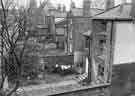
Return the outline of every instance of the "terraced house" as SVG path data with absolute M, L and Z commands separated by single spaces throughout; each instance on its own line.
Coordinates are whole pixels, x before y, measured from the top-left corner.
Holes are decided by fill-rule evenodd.
M 68 27 L 67 32 L 68 33 L 67 38 L 67 50 L 69 54 L 73 54 L 74 56 L 74 62 L 75 66 L 82 67 L 84 68 L 85 66 L 85 61 L 87 54 L 88 56 L 89 50 L 88 52 L 89 44 L 89 38 L 88 40 L 90 33 L 91 35 L 92 25 L 91 18 L 96 15 L 102 12 L 106 9 L 108 9 L 114 6 L 114 1 L 112 0 L 108 0 L 106 1 L 106 5 L 105 9 L 92 8 L 92 1 L 90 0 L 83 0 L 83 8 L 76 8 L 74 2 L 72 2 L 70 11 L 68 12 L 67 19 L 67 23 Z M 97 29 L 100 29 L 100 27 L 97 27 Z
M 119 5 L 108 9 L 106 11 L 99 13 L 101 14 L 95 15 L 92 19 L 92 33 L 89 35 L 90 45 L 89 49 L 90 53 L 89 55 L 90 57 L 89 67 L 93 69 L 91 71 L 92 81 L 97 82 L 109 82 L 113 79 L 111 79 L 112 73 L 112 67 L 113 65 L 126 64 L 134 64 L 134 49 L 135 43 L 134 34 L 134 23 L 135 13 L 134 15 L 135 7 L 135 1 L 133 0 L 132 1 L 132 3 L 121 2 L 123 3 Z

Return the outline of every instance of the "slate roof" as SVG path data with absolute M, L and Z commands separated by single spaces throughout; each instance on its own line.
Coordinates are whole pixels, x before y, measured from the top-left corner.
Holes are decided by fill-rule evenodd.
M 83 16 L 83 8 L 73 8 L 71 11 L 73 16 Z M 104 11 L 103 9 L 91 8 L 90 7 L 90 12 L 91 16 L 93 16 L 100 13 Z
M 55 24 L 58 25 L 62 25 L 64 27 L 67 22 L 67 19 L 65 18 L 56 18 L 55 20 Z
M 83 8 L 74 8 L 71 10 L 71 14 L 74 16 L 83 16 Z M 91 16 L 93 16 L 100 13 L 104 11 L 103 9 L 93 8 L 91 8 L 90 13 L 91 11 Z M 62 18 L 64 19 L 59 20 L 61 19 L 57 20 L 56 19 L 56 24 L 59 24 L 63 22 L 66 23 L 65 20 L 66 22 L 66 18 Z M 65 16 L 64 14 L 63 17 Z M 66 13 L 66 15 L 67 15 L 67 14 Z M 62 16 L 61 15 L 61 17 L 62 17 Z M 57 21 L 58 21 L 58 22 L 57 23 Z
M 72 15 L 75 16 L 83 16 L 83 8 L 73 8 L 71 11 Z M 103 9 L 91 8 L 90 11 L 91 12 L 91 16 L 93 16 L 100 13 L 104 11 Z M 62 17 L 60 18 L 64 17 L 63 18 L 67 16 L 67 13 L 63 12 L 64 13 L 60 12 L 54 12 L 54 11 L 50 14 L 52 14 L 56 17 Z
M 57 18 L 60 17 L 58 18 L 63 18 L 67 16 L 67 12 L 61 12 L 57 10 L 51 10 L 50 9 L 49 14 L 52 15 Z
M 131 9 L 131 3 L 125 3 L 127 4 L 122 4 L 112 8 L 97 15 L 92 18 L 94 19 L 131 19 L 130 13 Z
M 64 18 L 56 18 L 55 21 L 56 23 L 60 23 L 59 22 L 64 20 Z

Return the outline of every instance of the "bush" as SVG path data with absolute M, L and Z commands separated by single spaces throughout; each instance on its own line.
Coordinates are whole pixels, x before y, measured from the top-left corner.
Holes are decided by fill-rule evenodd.
M 32 79 L 33 79 L 37 77 L 39 72 L 39 68 L 40 66 L 38 61 L 40 61 L 38 59 L 40 58 L 37 56 L 26 56 L 24 60 L 23 69 L 23 77 L 26 78 L 29 76 L 31 80 Z

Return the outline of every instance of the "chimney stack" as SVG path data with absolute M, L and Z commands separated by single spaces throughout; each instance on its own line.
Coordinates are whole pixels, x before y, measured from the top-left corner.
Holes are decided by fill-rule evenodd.
M 114 7 L 115 3 L 115 0 L 106 0 L 106 8 L 105 9 L 107 10 Z
M 132 0 L 131 4 L 131 8 L 130 13 L 131 18 L 135 19 L 135 0 Z
M 123 11 L 124 4 L 128 3 L 127 2 L 127 0 L 121 0 L 120 11 L 120 15 Z
M 70 9 L 76 8 L 75 2 L 71 0 L 70 8 L 72 8 Z
M 91 0 L 83 0 L 83 15 L 87 17 L 88 16 L 90 16 L 90 10 L 91 4 Z

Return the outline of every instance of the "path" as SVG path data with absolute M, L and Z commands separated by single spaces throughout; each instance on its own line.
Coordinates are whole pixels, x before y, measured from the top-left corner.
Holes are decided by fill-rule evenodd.
M 38 94 L 40 94 L 40 96 L 45 96 L 47 95 L 48 96 L 47 94 L 51 94 L 57 92 L 63 92 L 65 90 L 70 90 L 81 86 L 77 84 L 79 83 L 78 82 L 82 81 L 87 74 L 81 74 L 83 75 L 79 75 L 78 78 L 70 79 L 72 80 L 62 81 L 58 83 L 44 84 L 37 85 L 33 85 L 25 87 L 23 87 L 19 88 L 17 92 L 20 94 L 24 94 L 20 96 L 26 95 L 25 96 L 27 95 L 30 96 L 39 96 Z
M 54 88 L 64 86 L 77 84 L 77 81 L 75 80 L 67 80 L 69 81 L 64 81 L 57 83 L 47 84 L 33 85 L 26 87 L 22 87 L 23 90 L 27 92 L 30 91 L 39 90 L 42 89 L 40 90 L 48 88 L 52 88 L 56 87 Z

